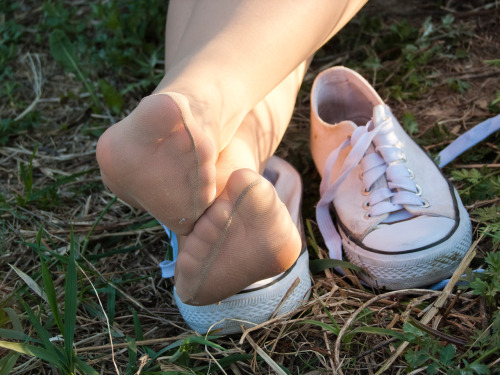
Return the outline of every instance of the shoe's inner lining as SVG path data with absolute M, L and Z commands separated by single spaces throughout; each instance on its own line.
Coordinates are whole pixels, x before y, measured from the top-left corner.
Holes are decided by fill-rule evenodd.
M 340 76 L 333 79 L 329 82 L 321 86 L 318 95 L 321 100 L 318 104 L 318 112 L 320 117 L 328 123 L 333 124 L 348 120 L 353 122 L 359 126 L 365 125 L 371 119 L 374 104 L 354 85 L 344 77 Z

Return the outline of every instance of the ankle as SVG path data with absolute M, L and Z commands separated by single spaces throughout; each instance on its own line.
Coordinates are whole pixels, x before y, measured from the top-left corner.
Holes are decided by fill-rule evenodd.
M 252 108 L 252 104 L 245 101 L 245 91 L 243 85 L 238 83 L 237 80 L 229 80 L 217 81 L 206 79 L 201 80 L 199 76 L 210 77 L 209 73 L 193 75 L 194 79 L 183 73 L 175 76 L 175 68 L 172 68 L 167 74 L 154 92 L 154 94 L 171 92 L 183 95 L 187 98 L 192 115 L 196 122 L 212 141 L 219 151 L 225 148 L 248 112 Z

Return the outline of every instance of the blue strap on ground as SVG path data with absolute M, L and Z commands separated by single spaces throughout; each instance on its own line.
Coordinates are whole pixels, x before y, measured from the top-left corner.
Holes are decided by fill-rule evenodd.
M 447 285 L 450 280 L 451 279 L 445 279 L 433 285 L 428 287 L 428 289 L 435 290 L 442 290 Z M 479 274 L 485 271 L 483 270 L 485 269 L 479 269 L 471 271 L 474 274 Z M 467 282 L 463 281 L 459 281 L 454 285 L 458 286 L 467 284 Z M 466 277 L 466 275 L 462 275 L 462 277 Z
M 438 154 L 438 165 L 441 169 L 464 152 L 482 141 L 490 135 L 499 130 L 500 130 L 500 114 L 475 126 L 460 136 Z M 448 283 L 451 279 L 445 279 L 429 287 L 432 290 L 442 290 Z M 473 270 L 473 273 L 481 273 L 485 271 L 482 269 Z M 459 285 L 464 283 L 462 281 L 456 284 Z
M 173 249 L 173 260 L 165 260 L 159 264 L 161 269 L 163 278 L 169 278 L 174 276 L 175 267 L 178 254 L 178 245 L 177 238 L 174 232 L 162 224 L 169 239 L 171 245 Z
M 496 131 L 500 130 L 500 114 L 475 126 L 460 136 L 454 141 L 439 153 L 439 167 L 442 168 L 470 148 L 474 146 Z

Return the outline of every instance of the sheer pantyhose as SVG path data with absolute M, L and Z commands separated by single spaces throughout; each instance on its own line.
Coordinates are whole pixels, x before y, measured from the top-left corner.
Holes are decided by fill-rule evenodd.
M 99 140 L 97 154 L 104 182 L 119 197 L 130 204 L 146 210 L 180 235 L 184 235 L 176 272 L 177 291 L 181 299 L 191 304 L 206 304 L 216 302 L 237 292 L 253 282 L 282 272 L 292 265 L 300 252 L 300 239 L 289 215 L 270 184 L 259 175 L 281 139 L 292 113 L 296 94 L 306 70 L 309 57 L 334 34 L 359 10 L 366 0 L 312 1 L 281 0 L 277 2 L 261 0 L 180 0 L 170 2 L 166 36 L 166 74 L 153 94 L 143 99 L 130 115 L 107 130 Z
M 261 176 L 267 161 L 276 149 L 291 117 L 297 93 L 309 63 L 303 63 L 248 114 L 227 146 L 220 154 L 216 164 L 217 190 L 220 194 L 195 225 L 193 232 L 181 241 L 181 247 L 176 274 L 176 287 L 180 298 L 188 304 L 206 304 L 229 297 L 256 281 L 273 276 L 286 270 L 293 264 L 299 255 L 302 245 L 299 233 L 287 209 L 280 200 L 271 184 Z

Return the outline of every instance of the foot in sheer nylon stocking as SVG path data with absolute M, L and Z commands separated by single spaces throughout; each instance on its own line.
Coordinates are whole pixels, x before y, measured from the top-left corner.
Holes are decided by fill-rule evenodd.
M 132 205 L 150 212 L 157 219 L 179 234 L 187 234 L 191 232 L 196 221 L 212 202 L 215 198 L 215 166 L 216 156 L 214 144 L 208 136 L 198 127 L 189 110 L 189 104 L 184 96 L 177 94 L 159 94 L 146 97 L 128 117 L 109 128 L 101 137 L 97 146 L 97 157 L 104 183 L 120 198 Z
M 199 219 L 192 232 L 186 239 L 177 261 L 176 276 L 176 286 L 178 295 L 184 303 L 195 305 L 205 305 L 217 302 L 237 293 L 254 282 L 277 275 L 291 267 L 298 257 L 301 249 L 301 237 L 286 207 L 281 201 L 271 183 L 257 173 L 249 169 L 238 169 L 231 174 L 222 193 Z
M 302 245 L 299 233 L 286 207 L 280 200 L 273 185 L 260 175 L 280 142 L 292 115 L 297 93 L 310 60 L 305 61 L 248 114 L 227 146 L 219 154 L 216 164 L 216 187 L 220 194 L 209 209 L 201 216 L 190 235 L 180 239 L 181 250 L 176 271 L 176 288 L 178 296 L 189 305 L 203 305 L 215 303 L 237 293 L 253 283 L 278 274 L 291 267 L 299 255 Z

